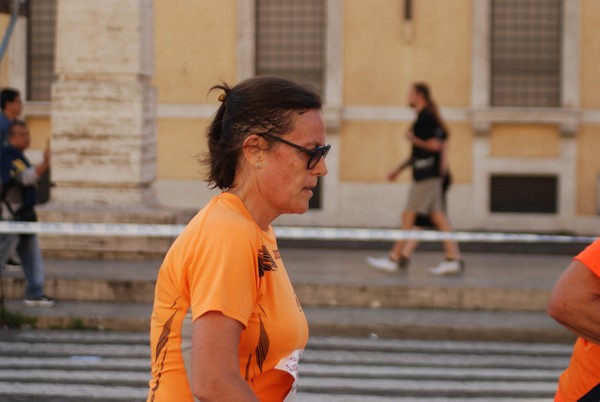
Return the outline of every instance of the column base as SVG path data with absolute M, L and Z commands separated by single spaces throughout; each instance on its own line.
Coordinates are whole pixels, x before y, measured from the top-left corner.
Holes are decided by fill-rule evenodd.
M 51 201 L 60 204 L 69 205 L 112 206 L 118 208 L 121 206 L 143 206 L 156 207 L 159 205 L 155 190 L 150 184 L 146 185 L 131 185 L 113 186 L 99 185 L 95 186 L 89 183 L 81 184 L 69 184 L 57 183 L 56 187 L 52 188 L 51 193 Z

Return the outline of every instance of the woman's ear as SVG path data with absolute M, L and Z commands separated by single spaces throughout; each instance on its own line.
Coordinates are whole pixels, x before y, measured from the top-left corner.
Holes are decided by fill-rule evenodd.
M 247 161 L 254 165 L 255 164 L 262 161 L 263 157 L 263 153 L 265 149 L 263 142 L 264 141 L 260 136 L 255 134 L 251 134 L 244 140 L 243 145 L 243 150 L 245 158 Z

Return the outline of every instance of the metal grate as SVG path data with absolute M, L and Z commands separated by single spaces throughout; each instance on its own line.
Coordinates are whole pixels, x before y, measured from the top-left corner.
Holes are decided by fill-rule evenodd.
M 495 212 L 518 213 L 558 213 L 558 179 L 554 176 L 524 176 L 494 175 L 491 178 L 490 212 Z
M 562 0 L 492 0 L 492 63 L 491 102 L 493 106 L 555 107 L 560 106 L 561 68 Z
M 322 94 L 324 85 L 325 19 L 325 0 L 257 0 L 256 7 L 256 75 L 272 75 L 290 79 L 301 84 L 310 84 Z M 315 189 L 314 194 L 309 203 L 309 209 L 320 209 L 322 202 L 322 178 Z
M 55 31 L 56 21 L 56 0 L 28 0 L 28 10 L 27 77 L 27 99 L 35 101 L 48 101 L 51 97 L 51 84 L 54 78 Z
M 300 83 L 310 84 L 322 93 L 324 76 L 324 44 L 325 16 L 324 0 L 258 0 L 256 10 L 257 14 L 256 23 L 256 75 L 274 75 L 290 79 Z
M 12 14 L 12 9 L 14 4 L 14 0 L 0 0 L 0 13 L 8 14 Z M 24 2 L 19 0 L 18 4 L 19 10 L 19 15 L 26 15 L 26 11 Z

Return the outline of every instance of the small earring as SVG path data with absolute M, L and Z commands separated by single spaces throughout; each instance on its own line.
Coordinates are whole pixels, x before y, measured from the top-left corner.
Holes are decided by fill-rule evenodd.
M 256 169 L 260 169 L 261 167 L 262 166 L 258 163 L 256 163 L 255 166 Z

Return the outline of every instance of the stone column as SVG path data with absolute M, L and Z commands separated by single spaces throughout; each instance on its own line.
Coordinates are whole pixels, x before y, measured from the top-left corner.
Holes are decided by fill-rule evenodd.
M 153 0 L 58 0 L 56 37 L 55 81 L 52 88 L 52 179 L 56 186 L 52 191 L 52 203 L 77 206 L 98 205 L 132 206 L 139 205 L 154 205 L 156 199 L 153 185 L 156 175 L 156 99 L 151 80 L 153 73 Z

